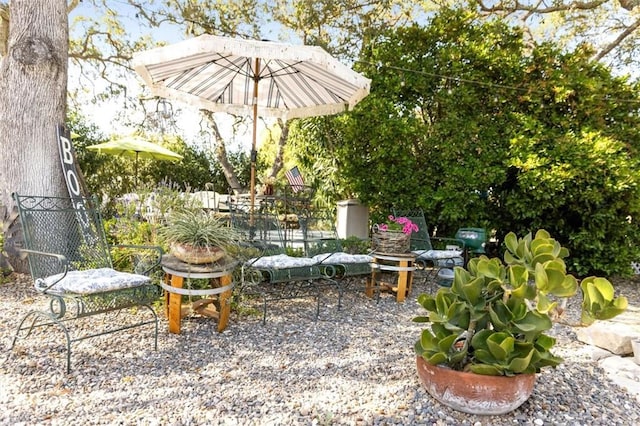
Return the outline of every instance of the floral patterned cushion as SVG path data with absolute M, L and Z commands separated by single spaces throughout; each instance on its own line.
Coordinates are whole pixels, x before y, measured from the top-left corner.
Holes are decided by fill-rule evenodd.
M 458 250 L 417 250 L 412 252 L 419 258 L 430 259 L 448 259 L 458 257 L 460 257 L 462 253 Z
M 135 287 L 151 282 L 147 276 L 118 271 L 110 268 L 101 268 L 79 271 L 69 271 L 66 276 L 51 288 L 48 292 L 65 293 L 90 294 Z M 42 291 L 50 285 L 61 278 L 63 274 L 58 274 L 42 279 L 35 280 L 35 288 Z
M 433 261 L 436 266 L 445 267 L 461 266 L 464 264 L 464 260 L 462 257 L 462 252 L 458 250 L 417 250 L 412 252 L 416 255 L 418 259 Z
M 247 266 L 263 269 L 285 269 L 295 267 L 300 267 L 316 265 L 317 263 L 314 259 L 302 257 L 294 257 L 282 254 L 278 254 L 280 255 L 265 256 L 258 258 L 249 259 L 246 263 Z
M 334 253 L 327 253 L 319 254 L 313 257 L 317 262 L 327 264 L 339 264 L 362 263 L 369 263 L 373 261 L 373 259 L 371 256 L 364 254 L 351 254 L 343 252 L 336 252 Z

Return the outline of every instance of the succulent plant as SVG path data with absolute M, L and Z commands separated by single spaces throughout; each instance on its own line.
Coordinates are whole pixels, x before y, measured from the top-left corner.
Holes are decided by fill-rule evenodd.
M 490 375 L 508 375 L 539 372 L 541 368 L 558 365 L 563 359 L 550 353 L 556 340 L 545 333 L 562 314 L 567 298 L 575 295 L 580 287 L 583 296 L 581 324 L 589 325 L 596 319 L 609 319 L 621 313 L 627 308 L 627 299 L 622 296 L 615 298 L 613 285 L 603 277 L 587 277 L 579 284 L 573 275 L 567 274 L 564 259 L 570 253 L 544 230 L 539 230 L 533 238 L 531 234 L 519 239 L 513 232 L 505 237 L 504 264 L 500 259 L 483 256 L 470 260 L 466 268 L 454 267 L 454 280 L 450 288 L 440 288 L 435 296 L 423 294 L 418 297 L 418 302 L 429 314 L 413 318 L 417 322 L 429 322 L 431 327 L 425 328 L 415 346 L 416 353 L 432 365 L 443 364 L 458 370 Z

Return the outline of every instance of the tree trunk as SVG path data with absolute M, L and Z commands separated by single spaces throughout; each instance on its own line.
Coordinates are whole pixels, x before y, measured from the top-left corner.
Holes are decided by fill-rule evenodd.
M 285 148 L 289 132 L 289 121 L 286 122 L 278 118 L 278 124 L 281 128 L 281 132 L 279 140 L 277 144 L 276 155 L 270 172 L 268 176 L 275 179 L 277 175 L 284 166 L 284 148 Z
M 243 192 L 243 189 L 240 184 L 233 168 L 228 159 L 225 145 L 220 133 L 213 113 L 210 111 L 202 109 L 201 112 L 207 119 L 214 133 L 215 145 L 215 156 L 221 166 L 226 179 L 229 186 L 235 194 Z
M 9 29 L 6 55 L 0 59 L 0 150 L 2 157 L 0 164 L 0 203 L 10 209 L 14 204 L 11 198 L 11 192 L 53 196 L 65 196 L 66 190 L 56 138 L 56 125 L 65 122 L 68 54 L 68 21 L 66 0 L 12 0 L 9 4 Z

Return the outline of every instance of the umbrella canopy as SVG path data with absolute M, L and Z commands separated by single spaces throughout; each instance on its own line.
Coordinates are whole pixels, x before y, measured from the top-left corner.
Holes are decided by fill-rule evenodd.
M 177 161 L 183 158 L 183 156 L 159 145 L 147 141 L 139 137 L 131 136 L 112 140 L 104 143 L 88 146 L 87 149 L 97 151 L 100 153 L 135 158 L 135 172 L 134 181 L 136 188 L 137 186 L 138 158 L 143 158 L 167 161 Z
M 333 114 L 350 109 L 369 93 L 370 80 L 339 62 L 320 47 L 228 38 L 209 35 L 203 35 L 198 37 L 171 45 L 134 54 L 133 63 L 135 70 L 139 73 L 154 95 L 179 101 L 198 108 L 216 112 L 253 115 L 253 128 L 251 166 L 251 207 L 253 211 L 255 190 L 256 126 L 258 116 L 288 119 Z

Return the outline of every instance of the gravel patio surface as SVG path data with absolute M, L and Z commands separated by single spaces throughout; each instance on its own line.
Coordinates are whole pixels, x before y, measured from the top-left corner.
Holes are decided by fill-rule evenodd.
M 233 312 L 227 330 L 217 334 L 214 320 L 195 317 L 183 320 L 181 335 L 169 334 L 162 308 L 158 351 L 154 351 L 150 327 L 141 328 L 83 341 L 73 346 L 72 372 L 66 375 L 61 332 L 40 334 L 9 349 L 14 332 L 22 315 L 32 308 L 46 306 L 46 299 L 36 294 L 28 277 L 14 274 L 11 281 L 0 284 L 0 425 L 201 425 L 617 425 L 640 424 L 640 405 L 636 399 L 609 380 L 576 339 L 572 327 L 555 325 L 553 331 L 559 343 L 555 352 L 566 359 L 557 369 L 548 369 L 539 374 L 533 394 L 519 409 L 501 416 L 479 416 L 456 412 L 436 402 L 421 388 L 416 373 L 413 346 L 422 326 L 410 320 L 422 312 L 416 302 L 417 295 L 429 289 L 416 281 L 413 292 L 405 303 L 397 303 L 392 295 L 383 294 L 378 304 L 359 291 L 347 293 L 342 310 L 337 310 L 337 294 L 332 290 L 323 295 L 319 320 L 314 320 L 315 304 L 310 298 L 278 302 L 269 306 L 266 325 L 262 325 L 260 314 L 249 312 L 261 309 L 257 301 L 244 302 L 243 315 Z M 616 281 L 617 288 L 637 307 L 640 303 L 638 279 Z M 578 299 L 568 307 L 575 316 Z M 95 327 L 101 324 L 90 319 L 84 326 Z

